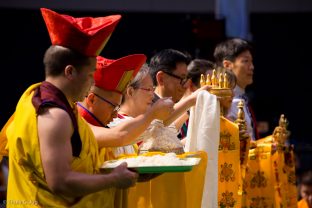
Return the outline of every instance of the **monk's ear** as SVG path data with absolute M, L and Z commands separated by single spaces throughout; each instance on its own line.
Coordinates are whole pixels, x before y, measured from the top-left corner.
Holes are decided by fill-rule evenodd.
M 69 79 L 73 79 L 77 74 L 77 70 L 74 66 L 70 65 L 67 65 L 64 70 L 64 74 L 66 78 L 67 77 Z

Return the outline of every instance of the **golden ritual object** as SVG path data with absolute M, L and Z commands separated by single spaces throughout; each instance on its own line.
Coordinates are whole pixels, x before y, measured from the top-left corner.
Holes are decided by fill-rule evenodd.
M 279 145 L 285 145 L 285 144 L 289 137 L 290 133 L 287 129 L 288 125 L 288 121 L 285 117 L 284 114 L 281 114 L 279 121 L 279 126 L 275 127 L 275 128 L 272 135 L 273 137 L 273 142 L 278 144 Z
M 245 118 L 245 114 L 243 109 L 244 105 L 244 101 L 242 100 L 240 100 L 237 107 L 238 109 L 237 118 L 234 122 L 238 125 L 240 133 L 239 132 L 239 137 L 241 145 L 239 146 L 241 147 L 240 154 L 241 152 L 240 159 L 240 164 L 244 166 L 246 166 L 250 147 L 250 141 L 251 139 L 247 131 L 247 126 Z
M 200 82 L 201 87 L 205 85 L 207 85 L 211 86 L 211 89 L 207 91 L 211 92 L 210 93 L 215 95 L 219 97 L 228 97 L 232 96 L 232 90 L 229 85 L 229 80 L 228 82 L 227 74 L 222 72 L 217 73 L 215 69 L 214 69 L 210 78 L 210 74 L 207 74 L 206 79 L 205 77 L 202 73 L 201 75 Z

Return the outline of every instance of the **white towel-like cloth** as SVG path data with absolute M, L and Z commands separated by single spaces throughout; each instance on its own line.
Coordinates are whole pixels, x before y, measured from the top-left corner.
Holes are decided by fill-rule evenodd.
M 189 120 L 187 137 L 185 147 L 185 152 L 202 150 L 207 152 L 208 156 L 208 162 L 206 171 L 204 188 L 201 207 L 206 208 L 213 208 L 218 207 L 218 150 L 219 146 L 220 124 L 220 104 L 215 95 L 213 95 L 206 91 L 201 91 L 198 95 L 195 107 L 191 108 L 190 116 Z

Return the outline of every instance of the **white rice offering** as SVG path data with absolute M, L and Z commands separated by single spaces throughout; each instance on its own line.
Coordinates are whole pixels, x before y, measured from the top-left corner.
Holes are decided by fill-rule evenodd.
M 194 165 L 194 161 L 193 161 L 186 159 L 179 159 L 175 153 L 168 153 L 164 155 L 143 156 L 140 156 L 128 158 L 124 158 L 114 161 L 113 163 L 109 161 L 105 162 L 102 167 L 108 168 L 111 166 L 115 167 L 119 165 L 124 162 L 128 163 L 128 167 L 139 167 L 160 166 L 185 166 Z

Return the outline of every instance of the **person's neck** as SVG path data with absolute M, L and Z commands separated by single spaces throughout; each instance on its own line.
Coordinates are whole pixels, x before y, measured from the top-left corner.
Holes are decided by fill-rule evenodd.
M 163 96 L 163 92 L 158 85 L 155 89 L 154 93 L 161 98 L 165 97 Z
M 141 114 L 138 110 L 138 107 L 136 106 L 132 103 L 133 104 L 127 103 L 123 103 L 125 104 L 122 104 L 120 109 L 118 113 L 124 115 L 130 116 L 134 118 Z
M 66 97 L 68 101 L 71 105 L 75 102 L 77 102 L 73 100 L 69 90 L 67 88 L 65 83 L 64 85 L 65 81 L 59 78 L 47 77 L 45 80 L 45 81 L 50 83 L 60 90 L 60 91 L 64 92 L 63 93 Z
M 243 90 L 244 92 L 246 88 L 246 86 L 238 83 L 237 83 L 237 86 Z

